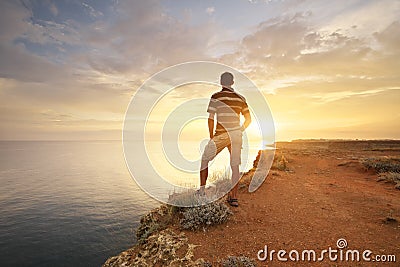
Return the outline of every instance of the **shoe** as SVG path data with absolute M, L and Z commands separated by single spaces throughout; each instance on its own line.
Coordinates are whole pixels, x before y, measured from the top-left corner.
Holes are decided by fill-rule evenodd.
M 236 198 L 232 198 L 229 196 L 228 195 L 227 201 L 230 206 L 237 207 L 239 206 L 238 201 Z

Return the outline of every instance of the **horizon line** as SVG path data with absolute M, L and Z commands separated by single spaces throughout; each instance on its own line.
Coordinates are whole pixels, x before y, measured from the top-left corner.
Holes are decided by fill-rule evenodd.
M 326 138 L 320 137 L 322 138 L 298 138 L 286 140 L 276 140 L 275 143 L 282 142 L 305 141 L 400 141 L 400 139 L 392 138 L 373 138 L 369 139 L 363 138 Z M 121 139 L 0 139 L 0 142 L 36 142 L 34 141 L 41 142 L 67 142 L 69 141 L 74 142 L 78 142 L 101 141 L 124 141 Z

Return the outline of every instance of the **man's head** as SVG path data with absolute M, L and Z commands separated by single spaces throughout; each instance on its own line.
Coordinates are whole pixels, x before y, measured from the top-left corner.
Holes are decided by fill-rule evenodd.
M 230 87 L 231 86 L 234 84 L 234 78 L 232 73 L 228 72 L 224 72 L 221 76 L 220 79 L 220 83 L 222 86 L 226 86 Z

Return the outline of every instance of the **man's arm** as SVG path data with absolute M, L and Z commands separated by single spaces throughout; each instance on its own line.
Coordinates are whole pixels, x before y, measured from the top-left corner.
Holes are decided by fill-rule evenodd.
M 210 139 L 212 139 L 214 135 L 214 119 L 215 113 L 209 113 L 208 124 L 209 133 Z
M 249 112 L 248 112 L 244 114 L 245 120 L 241 128 L 242 128 L 241 130 L 243 131 L 250 125 L 251 121 L 251 116 Z

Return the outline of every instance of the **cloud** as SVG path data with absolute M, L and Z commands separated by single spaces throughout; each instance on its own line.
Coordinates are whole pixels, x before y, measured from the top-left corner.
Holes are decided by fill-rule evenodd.
M 207 7 L 206 9 L 206 13 L 210 16 L 214 14 L 215 12 L 215 7 L 211 6 L 212 7 Z
M 206 54 L 206 50 L 209 40 L 213 33 L 213 26 L 206 23 L 199 25 L 194 25 L 190 26 L 179 20 L 167 15 L 157 1 L 133 1 L 120 3 L 116 8 L 117 15 L 113 22 L 105 20 L 99 20 L 88 28 L 85 35 L 85 41 L 94 48 L 87 56 L 87 60 L 92 67 L 98 71 L 108 73 L 123 73 L 158 70 L 163 66 L 168 66 L 185 61 L 204 59 L 209 58 Z
M 269 56 L 267 55 L 278 56 L 284 55 L 291 56 L 296 56 L 301 48 L 302 47 L 301 40 L 307 31 L 308 29 L 306 22 L 306 18 L 310 15 L 306 13 L 297 13 L 295 15 L 278 20 L 273 19 L 262 23 L 258 27 L 257 31 L 245 37 L 242 41 L 242 43 L 245 49 L 250 52 L 255 53 L 261 52 L 261 56 Z
M 141 80 L 163 66 L 167 66 L 184 61 L 194 59 L 206 59 L 204 53 L 212 27 L 205 25 L 191 27 L 178 20 L 166 15 L 157 1 L 133 2 L 118 3 L 115 7 L 117 15 L 111 19 L 102 17 L 92 23 L 84 24 L 70 20 L 62 22 L 49 21 L 38 19 L 32 20 L 32 13 L 25 7 L 6 2 L 1 4 L 6 8 L 1 12 L 9 16 L 3 16 L 15 22 L 11 23 L 6 22 L 1 25 L 1 39 L 7 41 L 0 44 L 0 53 L 2 57 L 0 64 L 0 77 L 23 82 L 29 82 L 55 84 L 73 92 L 78 90 L 72 88 L 86 88 L 114 94 L 124 94 L 133 88 L 128 86 L 130 80 Z M 74 50 L 66 51 L 63 60 L 59 62 L 54 62 L 55 56 L 60 57 L 60 53 L 54 54 L 50 48 L 64 45 L 75 46 Z M 37 55 L 29 46 L 36 43 L 46 49 L 46 55 Z M 117 83 L 123 84 L 114 90 L 108 90 L 108 86 Z
M 382 0 L 384 1 L 349 1 L 347 8 L 330 16 L 321 24 L 320 29 L 322 31 L 328 31 L 333 32 L 340 29 L 350 35 L 358 37 L 370 37 L 373 32 L 379 32 L 383 30 L 394 21 L 397 20 L 400 10 L 400 1 Z M 337 6 L 341 6 L 335 3 Z
M 50 2 L 52 3 L 49 3 L 49 9 L 53 16 L 57 16 L 59 12 L 57 7 L 54 2 Z
M 207 23 L 194 26 L 165 14 L 163 9 L 156 1 L 134 2 L 122 2 L 115 6 L 115 16 L 111 18 L 100 16 L 91 23 L 85 24 L 74 21 L 49 21 L 38 18 L 32 19 L 33 14 L 17 6 L 10 11 L 21 24 L 17 34 L 12 32 L 13 24 L 6 24 L 7 42 L 0 45 L 0 53 L 2 57 L 0 64 L 0 74 L 2 78 L 0 106 L 8 118 L 3 120 L 2 128 L 7 128 L 8 135 L 12 137 L 12 129 L 19 132 L 23 128 L 31 128 L 26 133 L 41 131 L 54 131 L 74 129 L 78 130 L 89 124 L 98 128 L 110 128 L 107 123 L 95 123 L 91 120 L 99 117 L 104 118 L 117 116 L 121 121 L 130 98 L 128 94 L 133 92 L 132 81 L 139 81 L 163 67 L 193 59 L 206 59 L 206 50 L 213 28 Z M 52 55 L 37 55 L 32 47 L 26 47 L 31 44 L 37 44 L 44 48 L 65 45 L 74 45 L 77 49 L 68 53 L 65 60 L 59 63 L 52 62 Z
M 77 25 L 68 20 L 62 23 L 60 23 L 53 21 L 33 18 L 32 10 L 25 6 L 18 5 L 17 2 L 1 1 L 0 6 L 1 9 L 0 14 L 0 36 L 2 43 L 6 43 L 13 45 L 15 41 L 27 41 L 33 43 L 44 45 L 45 44 L 61 44 L 76 45 L 81 43 Z M 54 4 L 49 4 L 49 8 L 54 10 L 56 9 Z M 54 5 L 55 9 L 51 7 Z
M 95 19 L 104 15 L 103 14 L 102 12 L 95 9 L 91 6 L 88 4 L 84 2 L 83 1 L 82 5 L 87 13 L 91 18 L 95 18 Z
M 67 23 L 57 23 L 53 21 L 39 20 L 35 22 L 30 21 L 27 25 L 26 31 L 19 37 L 21 40 L 25 40 L 34 43 L 43 45 L 48 44 L 65 45 L 63 44 L 73 45 L 77 45 L 81 44 L 81 38 L 76 28 L 72 27 Z
M 356 23 L 348 26 L 353 30 L 323 27 L 315 23 L 316 19 L 315 11 L 305 12 L 273 18 L 259 24 L 256 30 L 243 38 L 239 47 L 235 52 L 221 56 L 221 61 L 243 70 L 264 91 L 278 125 L 278 139 L 291 139 L 290 136 L 310 138 L 324 136 L 345 138 L 347 134 L 353 138 L 369 136 L 393 136 L 393 133 L 381 128 L 377 131 L 360 134 L 365 130 L 371 129 L 372 125 L 381 125 L 379 119 L 390 118 L 396 114 L 396 104 L 399 100 L 400 76 L 398 71 L 400 64 L 396 59 L 400 57 L 399 45 L 400 40 L 399 23 L 397 18 L 390 23 L 385 19 L 382 24 L 372 27 L 367 31 Z M 332 125 L 345 126 L 347 130 L 341 136 L 339 127 L 333 129 Z M 340 21 L 340 14 L 336 18 Z
M 340 87 L 336 89 L 336 93 L 324 93 L 324 89 L 323 84 L 310 84 L 302 86 L 298 85 L 294 87 L 283 89 L 277 94 L 273 95 L 266 95 L 269 103 L 274 115 L 274 119 L 277 125 L 277 134 L 278 140 L 286 140 L 296 138 L 383 138 L 400 138 L 399 134 L 391 129 L 399 123 L 392 124 L 399 118 L 399 114 L 397 106 L 399 100 L 399 89 L 365 90 L 364 92 L 352 91 L 340 91 Z
M 12 42 L 15 38 L 19 37 L 26 31 L 28 27 L 27 22 L 30 18 L 32 14 L 30 11 L 23 6 L 19 5 L 19 3 L 15 1 L 0 1 L 0 39 L 1 43 L 8 43 Z
M 398 20 L 392 23 L 385 29 L 380 32 L 376 32 L 375 31 L 374 36 L 380 44 L 382 48 L 383 53 L 388 54 L 400 54 L 400 21 Z
M 309 30 L 307 23 L 306 17 L 311 14 L 306 13 L 297 13 L 297 14 L 280 18 L 279 17 L 271 19 L 259 24 L 255 31 L 242 38 L 240 46 L 235 53 L 223 55 L 220 60 L 225 61 L 250 71 L 257 71 L 254 67 L 259 66 L 259 67 L 274 64 L 281 64 L 288 60 L 292 61 L 295 57 L 299 55 L 304 46 L 302 43 L 304 37 Z
M 349 75 L 373 77 L 377 77 L 390 74 L 395 75 L 394 70 L 397 64 L 393 59 L 393 53 L 398 54 L 397 43 L 400 35 L 398 31 L 397 22 L 394 22 L 378 33 L 371 29 L 370 37 L 376 38 L 385 49 L 377 49 L 374 43 L 367 39 L 351 35 L 347 35 L 345 31 L 337 30 L 332 32 L 319 30 L 317 25 L 312 25 L 313 14 L 306 12 L 280 18 L 272 19 L 260 24 L 255 32 L 244 37 L 239 48 L 236 52 L 222 56 L 220 60 L 236 66 L 247 71 L 250 76 L 255 77 L 262 73 L 267 74 L 261 79 L 277 79 L 283 75 L 288 76 L 320 76 L 335 77 L 339 75 Z
M 323 104 L 327 104 L 325 103 L 336 101 L 347 98 L 351 98 L 355 96 L 362 97 L 372 96 L 386 91 L 389 90 L 400 90 L 400 87 L 393 87 L 389 88 L 383 88 L 373 89 L 361 91 L 353 91 L 347 90 L 335 92 L 330 92 L 321 94 L 321 93 L 317 94 L 309 95 L 309 97 L 316 99 L 322 103 Z
M 100 11 L 86 3 L 79 3 L 80 12 L 87 12 L 83 19 L 71 16 L 66 20 L 61 19 L 66 12 L 61 4 L 43 7 L 47 13 L 52 12 L 53 20 L 34 12 L 30 2 L 0 1 L 0 105 L 2 126 L 12 138 L 12 129 L 19 132 L 30 127 L 36 133 L 50 131 L 58 132 L 78 130 L 86 134 L 96 128 L 101 129 L 114 128 L 122 118 L 131 95 L 145 79 L 165 67 L 191 60 L 215 60 L 244 71 L 266 94 L 278 122 L 282 125 L 290 125 L 300 131 L 305 128 L 319 129 L 342 123 L 350 127 L 358 122 L 368 123 L 368 112 L 373 111 L 373 120 L 378 121 L 377 116 L 385 117 L 396 111 L 398 101 L 400 40 L 398 1 L 388 1 L 381 5 L 389 7 L 383 15 L 383 8 L 373 1 L 357 2 L 351 0 L 341 5 L 334 2 L 297 1 L 283 4 L 285 13 L 270 17 L 279 3 L 275 2 L 267 7 L 272 9 L 266 20 L 253 27 L 244 29 L 233 23 L 221 25 L 217 17 L 211 19 L 203 13 L 215 15 L 215 7 L 190 8 L 204 15 L 201 19 L 175 16 L 167 4 L 154 0 L 146 1 L 116 1 Z M 174 96 L 177 100 L 204 95 L 207 91 L 200 86 L 195 90 L 183 90 Z M 231 14 L 221 14 L 224 20 L 231 22 L 230 17 L 241 11 L 233 8 Z M 248 31 L 243 38 L 236 33 Z M 377 16 L 371 16 L 375 9 Z M 156 92 L 157 88 L 152 88 L 151 92 Z
M 20 81 L 43 82 L 54 82 L 66 79 L 71 75 L 71 71 L 61 66 L 50 62 L 43 58 L 27 52 L 23 44 L 20 44 L 16 46 L 11 46 L 7 44 L 0 44 L 0 54 L 2 59 L 0 62 L 0 77 L 18 80 Z

